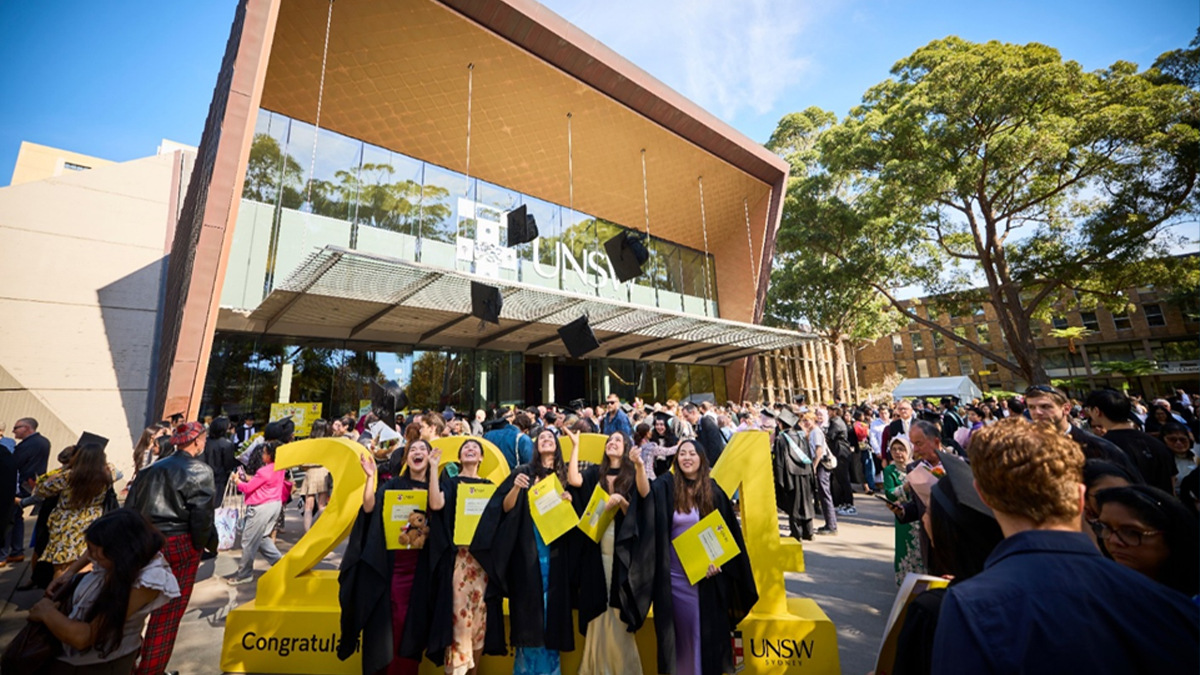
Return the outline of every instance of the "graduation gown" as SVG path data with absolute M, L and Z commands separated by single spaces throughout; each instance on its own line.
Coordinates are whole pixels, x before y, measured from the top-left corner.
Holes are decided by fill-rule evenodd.
M 700 626 L 702 675 L 718 675 L 724 672 L 733 672 L 731 633 L 757 602 L 758 596 L 740 526 L 729 499 L 719 485 L 713 480 L 712 487 L 714 508 L 721 513 L 742 553 L 723 565 L 720 574 L 697 583 L 701 616 L 705 617 Z M 671 529 L 674 510 L 674 474 L 667 473 L 652 482 L 650 498 L 642 500 L 637 515 L 638 527 L 643 532 L 654 532 L 654 537 L 642 537 L 640 544 L 654 548 L 654 577 L 652 589 L 657 647 L 658 672 L 664 675 L 676 673 L 675 636 L 672 589 L 670 575 L 672 542 Z
M 625 498 L 629 501 L 631 511 L 627 514 L 618 510 L 611 525 L 614 529 L 614 554 L 611 584 L 606 586 L 600 545 L 577 530 L 573 533 L 579 533 L 579 564 L 574 567 L 579 572 L 579 583 L 572 586 L 579 589 L 578 611 L 580 630 L 585 636 L 588 625 L 609 607 L 616 608 L 622 621 L 630 632 L 636 631 L 644 622 L 650 606 L 653 580 L 653 548 L 645 547 L 643 558 L 638 557 L 639 533 L 633 508 L 641 498 L 634 483 Z M 601 483 L 601 467 L 593 464 L 582 471 L 583 482 L 580 488 L 572 488 L 573 502 L 581 516 L 596 486 L 606 489 L 606 483 Z
M 362 651 L 362 673 L 371 675 L 385 668 L 394 659 L 391 601 L 391 580 L 396 552 L 387 549 L 383 525 L 383 506 L 385 490 L 427 490 L 429 484 L 412 480 L 406 475 L 393 478 L 378 487 L 375 494 L 375 509 L 370 513 L 361 510 L 354 524 L 338 575 L 341 631 L 337 655 L 340 660 L 346 660 L 355 652 L 361 633 Z M 423 548 L 419 554 L 413 587 L 414 599 L 418 589 L 427 589 L 429 582 L 428 548 Z M 405 634 L 414 627 L 411 597 L 409 618 L 406 622 Z
M 787 434 L 802 451 L 809 451 L 806 437 L 792 430 L 777 432 L 772 448 L 772 455 L 777 507 L 789 515 L 792 520 L 801 521 L 805 520 L 812 521 L 815 517 L 814 497 L 812 487 L 813 465 L 797 461 L 792 456 L 789 444 L 783 436 Z
M 549 543 L 550 555 L 548 598 L 544 607 L 541 575 L 533 522 L 528 501 L 528 489 L 519 491 L 515 505 L 511 511 L 504 513 L 503 501 L 512 488 L 517 474 L 525 473 L 534 484 L 533 465 L 525 464 L 515 468 L 498 488 L 485 509 L 469 550 L 488 575 L 489 582 L 486 594 L 488 609 L 488 627 L 485 654 L 506 654 L 503 631 L 494 632 L 489 628 L 494 624 L 503 626 L 502 599 L 509 598 L 509 642 L 512 648 L 539 647 L 557 651 L 573 651 L 575 647 L 572 607 L 579 594 L 572 592 L 572 581 L 579 578 L 573 567 L 579 554 L 579 537 L 587 538 L 576 529 Z
M 454 525 L 457 505 L 457 494 L 460 484 L 491 484 L 490 479 L 472 478 L 461 476 L 452 477 L 444 476 L 439 483 L 446 503 L 441 511 L 430 511 L 430 533 L 422 552 L 426 566 L 424 578 L 428 583 L 418 583 L 423 579 L 419 560 L 418 579 L 414 585 L 407 619 L 400 649 L 400 656 L 419 661 L 423 654 L 438 666 L 443 666 L 446 650 L 453 644 L 453 571 L 458 548 L 453 542 Z M 494 620 L 488 616 L 486 644 L 491 641 L 503 644 L 503 619 Z

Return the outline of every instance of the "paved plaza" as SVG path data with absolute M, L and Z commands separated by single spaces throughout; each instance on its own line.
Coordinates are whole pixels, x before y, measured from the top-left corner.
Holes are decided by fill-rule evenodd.
M 843 674 L 862 675 L 871 670 L 896 588 L 892 563 L 893 540 L 892 517 L 875 499 L 857 499 L 859 515 L 839 518 L 840 536 L 822 537 L 805 545 L 806 573 L 786 575 L 789 595 L 812 597 L 835 623 Z M 190 606 L 181 626 L 170 668 L 184 675 L 207 675 L 219 673 L 220 652 L 226 614 L 233 608 L 254 598 L 255 584 L 230 587 L 220 577 L 234 573 L 240 552 L 235 551 L 201 563 Z M 28 563 L 0 568 L 0 644 L 6 645 L 25 623 L 26 610 L 40 598 L 40 591 L 18 591 L 15 587 L 28 580 Z M 304 531 L 294 502 L 287 510 L 286 530 L 279 536 L 279 546 L 285 553 Z M 317 569 L 337 569 L 345 542 L 319 565 Z M 782 535 L 786 536 L 786 518 L 781 516 Z M 261 557 L 258 563 L 259 574 L 266 568 Z M 27 531 L 32 531 L 33 519 L 27 519 Z

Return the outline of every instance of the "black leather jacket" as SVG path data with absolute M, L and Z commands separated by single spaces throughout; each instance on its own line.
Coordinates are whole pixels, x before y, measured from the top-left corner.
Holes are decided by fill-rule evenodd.
M 140 510 L 167 537 L 190 533 L 194 549 L 216 551 L 218 538 L 214 527 L 212 501 L 215 488 L 212 469 L 202 461 L 184 452 L 178 452 L 140 471 L 129 492 L 124 506 Z

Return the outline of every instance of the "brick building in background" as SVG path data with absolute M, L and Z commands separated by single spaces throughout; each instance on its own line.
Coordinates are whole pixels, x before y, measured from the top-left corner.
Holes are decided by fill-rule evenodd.
M 1167 298 L 1170 290 L 1143 287 L 1126 290 L 1133 303 L 1128 313 L 1115 315 L 1101 306 L 1089 311 L 1057 305 L 1051 322 L 1034 322 L 1034 338 L 1051 379 L 1071 381 L 1066 386 L 1073 394 L 1104 385 L 1121 388 L 1126 378 L 1096 365 L 1110 362 L 1153 361 L 1155 372 L 1129 380 L 1129 391 L 1148 395 L 1165 394 L 1179 387 L 1194 393 L 1200 379 L 1200 324 L 1197 316 L 1185 313 Z M 857 353 L 858 380 L 863 388 L 878 384 L 893 373 L 909 378 L 967 375 L 984 391 L 1023 391 L 1028 385 L 1022 377 L 939 334 L 911 323 L 907 328 L 878 340 Z M 937 308 L 935 297 L 914 300 L 919 315 L 932 319 L 1000 353 L 1009 353 L 995 311 L 989 303 L 977 305 L 966 315 L 951 315 Z M 1083 327 L 1091 333 L 1076 341 L 1073 354 L 1066 339 L 1049 337 L 1052 328 Z

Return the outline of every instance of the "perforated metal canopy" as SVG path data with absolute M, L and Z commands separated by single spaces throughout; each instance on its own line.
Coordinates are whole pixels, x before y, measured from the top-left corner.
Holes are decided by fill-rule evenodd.
M 814 335 L 636 305 L 509 281 L 493 279 L 328 245 L 314 253 L 249 314 L 240 313 L 239 329 L 270 334 L 301 335 L 407 344 L 419 347 L 471 347 L 545 355 L 566 355 L 556 330 L 585 313 L 602 346 L 587 357 L 612 357 L 720 365 L 761 352 L 797 345 L 817 339 Z M 504 298 L 500 325 L 483 323 L 470 315 L 470 282 L 474 279 L 500 288 Z

